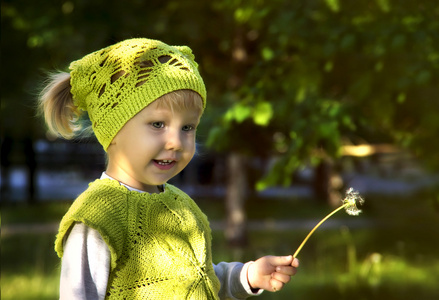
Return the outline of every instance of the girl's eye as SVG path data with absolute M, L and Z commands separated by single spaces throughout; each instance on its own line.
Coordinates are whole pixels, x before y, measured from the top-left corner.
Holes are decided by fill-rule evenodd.
M 150 124 L 155 128 L 162 128 L 164 127 L 164 123 L 162 122 L 154 122 Z
M 195 126 L 191 125 L 186 125 L 182 127 L 182 130 L 185 131 L 191 131 L 195 129 Z

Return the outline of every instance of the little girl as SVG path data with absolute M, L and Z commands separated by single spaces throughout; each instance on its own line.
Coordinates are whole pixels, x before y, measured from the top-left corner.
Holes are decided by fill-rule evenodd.
M 90 54 L 70 64 L 70 73 L 56 74 L 42 93 L 40 104 L 50 130 L 66 138 L 71 138 L 88 131 L 80 125 L 89 117 L 92 131 L 107 153 L 108 161 L 106 171 L 77 198 L 61 222 L 54 249 L 62 259 L 60 290 L 60 299 L 241 299 L 260 294 L 263 290 L 278 291 L 295 274 L 298 261 L 290 256 L 267 256 L 245 264 L 235 262 L 213 265 L 211 254 L 211 232 L 207 218 L 189 196 L 166 182 L 185 168 L 195 154 L 195 133 L 206 104 L 206 90 L 190 48 L 183 46 L 169 46 L 159 41 L 147 39 L 130 39 Z

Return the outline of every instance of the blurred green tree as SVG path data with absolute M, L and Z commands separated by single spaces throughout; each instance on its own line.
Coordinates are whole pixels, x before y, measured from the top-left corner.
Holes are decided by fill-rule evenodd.
M 226 0 L 214 2 L 213 8 L 232 24 L 223 24 L 219 35 L 226 31 L 226 36 L 215 44 L 224 47 L 228 71 L 224 81 L 228 84 L 216 97 L 223 99 L 215 109 L 223 112 L 212 118 L 216 125 L 211 127 L 208 144 L 229 153 L 233 163 L 244 167 L 243 155 L 274 157 L 278 158 L 265 176 L 257 181 L 256 188 L 261 189 L 280 183 L 289 186 L 293 172 L 305 164 L 319 165 L 331 158 L 340 156 L 342 143 L 392 143 L 408 149 L 434 169 L 439 166 L 436 152 L 437 142 L 439 102 L 439 8 L 434 1 L 407 1 L 395 3 L 386 0 L 368 1 L 265 1 Z M 237 178 L 242 172 L 229 174 L 228 200 L 230 207 L 231 240 L 244 241 L 243 222 L 244 218 L 242 181 Z

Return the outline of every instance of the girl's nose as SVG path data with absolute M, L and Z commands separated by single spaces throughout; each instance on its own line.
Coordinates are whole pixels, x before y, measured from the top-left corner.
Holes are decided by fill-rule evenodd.
M 170 131 L 167 136 L 166 144 L 165 146 L 166 150 L 168 150 L 179 151 L 183 149 L 183 145 L 182 138 L 179 131 Z

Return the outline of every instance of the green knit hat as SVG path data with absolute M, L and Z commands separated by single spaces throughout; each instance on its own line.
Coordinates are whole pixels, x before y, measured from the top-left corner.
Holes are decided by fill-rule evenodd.
M 155 100 L 164 95 L 174 91 L 186 89 L 192 90 L 201 95 L 204 108 L 206 103 L 206 91 L 204 83 L 198 71 L 198 65 L 194 60 L 194 56 L 190 48 L 186 46 L 170 46 L 160 41 L 148 39 L 129 39 L 90 54 L 70 64 L 71 76 L 70 82 L 74 103 L 79 109 L 87 111 L 92 124 L 93 130 L 98 140 L 106 151 L 112 140 L 120 129 L 124 126 L 126 122 Z

